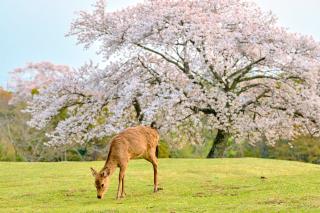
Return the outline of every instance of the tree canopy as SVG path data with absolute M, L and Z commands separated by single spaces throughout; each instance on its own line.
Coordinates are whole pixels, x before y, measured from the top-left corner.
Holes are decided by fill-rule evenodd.
M 106 1 L 98 1 L 91 12 L 82 11 L 71 25 L 69 36 L 75 36 L 80 44 L 87 48 L 97 42 L 100 52 L 108 63 L 102 68 L 89 63 L 77 70 L 68 69 L 48 84 L 37 85 L 39 92 L 30 99 L 27 110 L 32 116 L 29 125 L 41 129 L 58 114 L 67 111 L 67 116 L 58 123 L 54 131 L 48 134 L 51 138 L 50 144 L 82 143 L 96 137 L 103 137 L 131 125 L 139 123 L 146 124 L 156 121 L 162 132 L 172 131 L 182 123 L 189 121 L 193 123 L 187 132 L 198 137 L 196 128 L 216 128 L 222 139 L 231 134 L 236 140 L 245 138 L 254 142 L 260 137 L 266 137 L 270 143 L 279 138 L 291 138 L 298 134 L 307 134 L 319 136 L 320 108 L 319 86 L 320 46 L 312 37 L 289 32 L 278 25 L 273 14 L 264 12 L 255 4 L 240 0 L 147 0 L 142 3 L 114 12 L 106 12 Z M 206 126 L 203 125 L 202 119 L 206 119 Z

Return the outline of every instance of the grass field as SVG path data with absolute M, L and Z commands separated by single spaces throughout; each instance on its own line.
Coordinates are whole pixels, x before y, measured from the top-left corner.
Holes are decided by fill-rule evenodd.
M 320 212 L 320 166 L 296 162 L 247 158 L 243 159 L 161 159 L 159 167 L 160 177 L 160 186 L 164 189 L 158 193 L 154 194 L 152 185 L 153 181 L 153 172 L 151 164 L 143 160 L 134 160 L 129 163 L 126 179 L 126 198 L 119 200 L 115 200 L 117 184 L 117 171 L 113 176 L 109 190 L 103 200 L 96 199 L 96 193 L 89 167 L 93 166 L 99 169 L 103 166 L 104 162 L 70 162 L 48 163 L 20 163 L 0 162 L 0 212 L 7 212 L 152 212 Z

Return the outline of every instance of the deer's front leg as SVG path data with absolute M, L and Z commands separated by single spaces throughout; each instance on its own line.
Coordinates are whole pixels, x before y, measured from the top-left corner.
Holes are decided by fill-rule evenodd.
M 123 184 L 125 172 L 125 167 L 120 167 L 119 178 L 118 190 L 116 199 L 122 198 L 124 196 L 122 196 L 124 191 L 124 187 Z

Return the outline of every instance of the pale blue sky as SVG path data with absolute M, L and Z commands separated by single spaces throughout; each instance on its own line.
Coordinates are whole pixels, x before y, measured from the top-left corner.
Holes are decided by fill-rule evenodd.
M 95 55 L 94 50 L 84 51 L 81 46 L 76 46 L 73 38 L 65 38 L 64 34 L 68 31 L 70 22 L 75 16 L 74 12 L 81 10 L 90 10 L 91 6 L 96 0 L 0 0 L 0 86 L 6 87 L 8 79 L 8 72 L 17 67 L 22 67 L 28 62 L 50 61 L 57 64 L 64 64 L 77 67 L 90 59 L 97 61 L 100 59 Z M 313 35 L 316 39 L 320 41 L 320 14 L 318 10 L 320 7 L 320 0 L 255 0 L 264 10 L 272 10 L 279 18 L 280 24 L 287 27 L 292 31 Z M 108 0 L 108 10 L 114 10 L 140 1 L 141 0 Z

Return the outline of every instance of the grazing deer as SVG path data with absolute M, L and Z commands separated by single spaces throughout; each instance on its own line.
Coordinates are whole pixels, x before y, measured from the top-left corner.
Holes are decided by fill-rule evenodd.
M 95 178 L 95 184 L 97 191 L 97 198 L 102 199 L 105 193 L 108 189 L 110 176 L 112 175 L 116 168 L 116 167 L 120 167 L 118 189 L 116 200 L 125 196 L 124 183 L 125 172 L 127 168 L 129 160 L 137 157 L 141 157 L 152 163 L 154 171 L 154 192 L 158 192 L 157 169 L 158 165 L 157 156 L 157 149 L 159 138 L 158 132 L 154 126 L 153 122 L 150 127 L 144 126 L 140 126 L 128 128 L 118 134 L 112 138 L 107 159 L 103 168 L 98 172 L 91 167 L 92 174 Z

